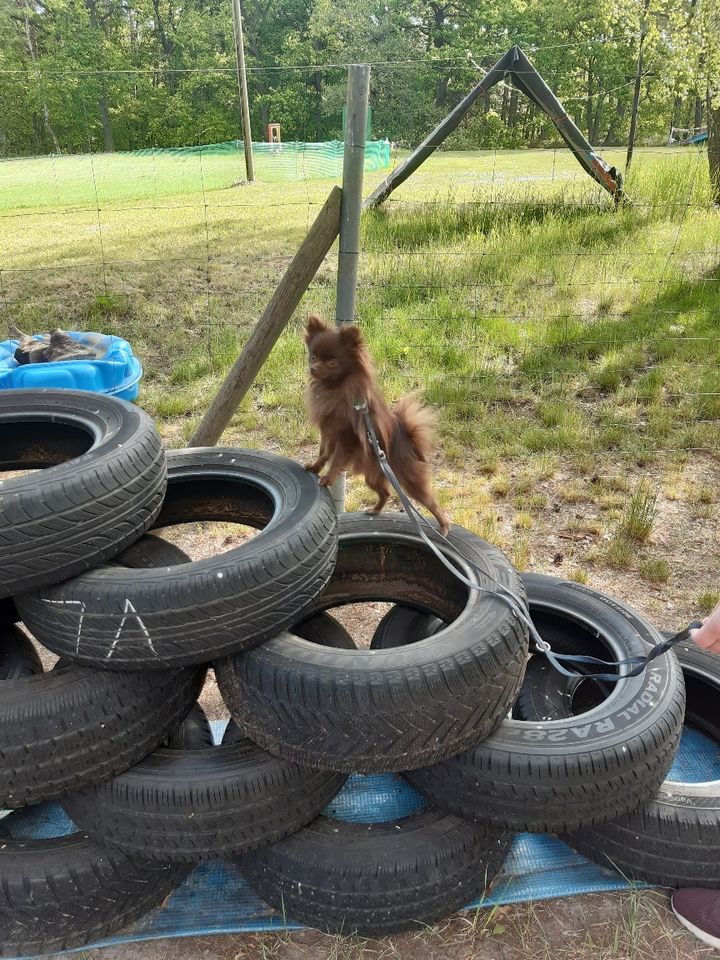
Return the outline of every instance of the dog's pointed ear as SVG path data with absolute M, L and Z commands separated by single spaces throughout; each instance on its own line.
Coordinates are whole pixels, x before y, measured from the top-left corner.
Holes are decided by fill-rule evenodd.
M 344 345 L 351 349 L 356 349 L 362 345 L 363 341 L 361 331 L 357 325 L 354 324 L 350 325 L 344 325 L 340 327 L 339 332 L 340 338 Z
M 305 330 L 305 342 L 309 343 L 312 338 L 318 334 L 328 329 L 327 325 L 323 322 L 319 316 L 315 314 L 311 314 L 308 318 Z

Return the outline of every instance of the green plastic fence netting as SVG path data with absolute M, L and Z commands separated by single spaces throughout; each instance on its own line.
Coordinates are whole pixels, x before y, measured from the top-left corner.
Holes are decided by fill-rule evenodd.
M 191 147 L 149 149 L 127 152 L 23 158 L 0 161 L 0 209 L 76 204 L 81 205 L 118 200 L 147 198 L 230 188 L 245 180 L 244 147 L 242 140 Z M 259 143 L 253 145 L 256 180 L 263 182 L 299 181 L 311 179 L 341 179 L 344 146 L 341 140 L 317 143 L 293 142 L 279 144 Z M 388 141 L 367 141 L 365 153 L 365 172 L 385 170 L 390 164 L 390 145 Z

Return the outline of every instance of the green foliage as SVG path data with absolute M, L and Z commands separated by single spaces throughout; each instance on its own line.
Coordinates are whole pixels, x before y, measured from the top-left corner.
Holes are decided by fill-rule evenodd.
M 720 602 L 720 591 L 714 590 L 707 590 L 698 595 L 697 603 L 699 611 L 704 615 L 709 615 Z
M 372 62 L 371 94 L 375 135 L 405 146 L 416 145 L 478 79 L 478 69 L 467 59 L 468 50 L 481 70 L 488 69 L 513 42 L 523 46 L 581 129 L 598 145 L 620 143 L 626 138 L 644 0 L 616 0 L 588 6 L 585 0 L 454 0 L 452 4 L 421 0 L 244 0 L 243 9 L 252 119 L 256 139 L 264 139 L 267 121 L 280 122 L 285 141 L 323 141 L 340 137 L 347 71 L 333 64 Z M 229 141 L 240 136 L 230 1 L 170 0 L 49 0 L 33 5 L 21 0 L 1 0 L 0 5 L 0 149 L 5 156 L 165 147 Z M 645 64 L 637 142 L 664 142 L 670 126 L 692 126 L 702 111 L 708 85 L 714 91 L 720 60 L 717 0 L 656 0 L 645 23 Z M 480 100 L 452 136 L 447 148 L 490 149 L 559 143 L 553 123 L 509 85 L 499 85 Z
M 642 577 L 652 583 L 659 584 L 664 584 L 669 580 L 670 570 L 668 562 L 663 559 L 648 559 L 639 563 L 639 572 Z
M 635 204 L 616 212 L 567 152 L 438 153 L 402 187 L 404 202 L 392 203 L 365 220 L 357 310 L 389 398 L 414 390 L 437 409 L 445 458 L 470 463 L 498 480 L 492 494 L 535 516 L 548 493 L 540 476 L 559 463 L 572 465 L 562 485 L 563 501 L 585 514 L 594 504 L 608 525 L 621 526 L 640 466 L 674 451 L 717 450 L 720 444 L 718 396 L 720 288 L 715 252 L 720 246 L 720 216 L 704 203 L 676 208 L 643 202 L 655 189 L 654 165 L 675 162 L 681 177 L 688 177 L 686 153 L 639 148 L 636 158 Z M 199 415 L 249 333 L 308 227 L 308 203 L 316 210 L 327 195 L 328 183 L 322 180 L 231 188 L 223 152 L 203 158 L 203 177 L 182 170 L 170 155 L 106 156 L 92 157 L 101 204 L 104 270 L 98 264 L 98 229 L 89 156 L 5 162 L 2 196 L 11 202 L 0 217 L 3 278 L 0 319 L 38 331 L 54 326 L 101 330 L 130 338 L 144 364 L 141 402 L 168 419 Z M 306 311 L 331 316 L 335 286 L 334 264 L 324 265 L 289 327 L 274 348 L 238 419 L 238 442 L 279 443 L 282 451 L 295 452 L 309 430 L 303 412 L 304 353 L 298 325 Z M 614 562 L 637 568 L 646 548 L 624 533 L 613 547 Z M 687 497 L 693 511 L 717 511 L 708 480 Z M 697 197 L 707 196 L 708 171 L 704 158 L 695 155 Z M 640 521 L 627 519 L 641 544 L 651 511 L 638 510 Z M 514 457 L 538 479 L 528 487 L 510 466 Z M 599 389 L 600 370 L 615 371 L 614 389 Z M 502 183 L 518 170 L 518 157 L 527 181 Z M 368 191 L 382 179 L 382 172 L 367 174 Z M 618 163 L 621 151 L 608 151 L 607 160 Z M 149 188 L 164 200 L 147 202 Z
M 472 111 L 459 127 L 447 140 L 444 147 L 451 150 L 468 149 L 480 149 L 489 150 L 493 149 L 516 148 L 524 145 L 521 128 L 517 126 L 510 126 L 506 124 L 500 114 L 494 109 L 490 109 L 485 112 L 476 110 Z
M 647 483 L 640 483 L 632 494 L 624 512 L 619 533 L 627 540 L 631 542 L 640 543 L 647 541 L 651 533 L 656 513 L 657 499 L 657 494 Z

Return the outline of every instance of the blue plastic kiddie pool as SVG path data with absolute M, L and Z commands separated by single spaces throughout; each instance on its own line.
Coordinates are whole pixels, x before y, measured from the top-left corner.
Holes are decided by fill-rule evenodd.
M 135 400 L 139 392 L 139 382 L 142 376 L 142 367 L 128 342 L 120 337 L 87 332 L 70 332 L 69 337 L 97 351 L 97 359 L 83 359 L 40 363 L 18 364 L 13 355 L 19 344 L 17 340 L 0 341 L 0 389 L 23 388 L 58 388 L 84 390 L 111 395 L 130 401 Z

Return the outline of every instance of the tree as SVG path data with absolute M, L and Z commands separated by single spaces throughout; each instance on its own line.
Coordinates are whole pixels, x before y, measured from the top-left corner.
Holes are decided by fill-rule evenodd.
M 372 61 L 371 99 L 375 135 L 414 145 L 478 80 L 478 71 L 466 59 L 468 49 L 481 69 L 488 69 L 513 42 L 522 46 L 592 143 L 618 143 L 626 141 L 644 0 L 610 0 L 592 5 L 582 0 L 399 0 L 243 0 L 252 117 L 258 132 L 271 120 L 282 123 L 284 139 L 325 140 L 340 137 L 347 71 L 332 64 Z M 219 142 L 240 137 L 230 0 L 0 0 L 0 149 L 7 154 L 119 149 Z M 647 16 L 637 142 L 664 140 L 670 126 L 691 126 L 713 109 L 711 128 L 717 132 L 720 27 L 717 22 L 718 0 L 651 0 Z M 488 92 L 457 131 L 456 143 L 471 146 L 558 142 L 554 125 L 518 92 L 502 85 Z M 717 172 L 717 133 L 712 133 L 709 154 Z

